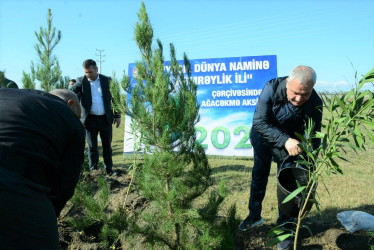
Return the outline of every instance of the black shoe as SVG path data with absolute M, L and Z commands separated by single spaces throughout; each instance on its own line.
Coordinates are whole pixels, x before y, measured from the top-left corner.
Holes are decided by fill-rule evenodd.
M 249 230 L 247 229 L 253 228 L 257 226 L 262 224 L 264 222 L 262 218 L 261 217 L 254 219 L 252 217 L 248 216 L 244 221 L 243 220 L 239 226 L 239 230 L 244 231 Z
M 117 176 L 118 173 L 114 171 L 107 171 L 107 176 Z

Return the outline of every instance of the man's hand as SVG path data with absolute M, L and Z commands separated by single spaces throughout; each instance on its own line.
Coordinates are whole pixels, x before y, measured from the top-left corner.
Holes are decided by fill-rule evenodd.
M 292 138 L 290 138 L 286 141 L 285 146 L 285 147 L 288 152 L 290 156 L 294 156 L 298 155 L 302 152 L 301 148 L 299 148 L 298 144 L 301 143 L 297 140 Z
M 121 118 L 114 118 L 114 123 L 116 126 L 117 129 L 120 125 L 121 123 Z

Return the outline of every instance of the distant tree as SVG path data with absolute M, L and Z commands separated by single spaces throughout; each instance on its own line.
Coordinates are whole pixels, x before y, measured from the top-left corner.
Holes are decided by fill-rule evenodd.
M 220 231 L 223 226 L 216 221 L 219 204 L 224 200 L 225 192 L 222 184 L 219 191 L 212 191 L 207 204 L 198 207 L 193 203 L 197 198 L 202 196 L 212 182 L 211 175 L 211 170 L 203 148 L 196 142 L 195 126 L 199 119 L 199 107 L 196 96 L 197 88 L 191 77 L 191 65 L 185 54 L 184 63 L 185 73 L 176 60 L 174 45 L 170 43 L 170 73 L 165 73 L 162 43 L 158 40 L 156 49 L 152 49 L 153 30 L 148 18 L 144 3 L 142 3 L 138 16 L 139 20 L 135 27 L 135 38 L 143 60 L 136 63 L 137 73 L 135 86 L 130 86 L 128 76 L 122 82 L 125 90 L 132 95 L 127 111 L 131 118 L 132 124 L 136 124 L 134 134 L 139 131 L 144 159 L 143 165 L 139 165 L 136 177 L 136 184 L 151 203 L 151 208 L 137 217 L 132 225 L 134 231 L 145 236 L 148 242 L 157 246 L 163 245 L 173 249 L 210 249 L 228 245 L 223 239 L 227 240 L 227 232 Z M 235 207 L 230 210 L 229 222 L 223 221 L 226 230 L 235 218 Z M 230 232 L 235 235 L 236 225 L 230 228 Z
M 49 91 L 54 89 L 60 84 L 62 80 L 60 66 L 57 57 L 52 54 L 53 49 L 57 46 L 61 38 L 61 31 L 56 32 L 56 28 L 52 26 L 52 16 L 51 9 L 48 9 L 47 24 L 47 28 L 40 27 L 39 34 L 35 30 L 35 35 L 38 41 L 38 43 L 34 46 L 37 52 L 39 58 L 39 62 L 35 67 L 34 62 L 31 62 L 31 73 L 29 74 L 23 72 L 22 83 L 23 81 L 23 87 L 26 88 L 34 89 L 36 84 L 35 79 L 40 83 L 41 89 L 45 91 Z
M 121 113 L 125 114 L 126 108 L 126 96 L 123 94 L 121 94 L 121 83 L 117 80 L 115 71 L 113 73 L 111 78 L 110 87 L 110 91 L 113 99 L 113 103 L 112 101 L 113 108 L 116 113 Z
M 32 74 L 28 74 L 23 71 L 22 74 L 23 74 L 22 78 L 23 86 L 24 89 L 35 89 L 35 78 L 33 73 Z M 32 72 L 34 72 L 34 70 L 33 66 L 31 68 Z M 33 65 L 33 63 L 31 64 Z
M 58 89 L 68 89 L 70 85 L 69 82 L 70 84 L 70 77 L 68 76 L 63 76 L 65 77 L 60 77 L 59 81 L 56 83 L 55 88 Z

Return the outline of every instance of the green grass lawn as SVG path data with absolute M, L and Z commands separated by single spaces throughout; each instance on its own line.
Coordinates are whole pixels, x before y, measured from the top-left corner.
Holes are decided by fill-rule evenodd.
M 327 223 L 339 223 L 336 218 L 336 213 L 347 210 L 359 210 L 374 214 L 374 146 L 367 144 L 367 151 L 359 151 L 357 154 L 348 147 L 345 155 L 343 156 L 351 162 L 339 162 L 343 169 L 344 175 L 338 174 L 324 177 L 319 183 L 317 191 L 320 204 L 321 214 L 313 207 L 308 217 L 312 219 L 321 220 Z M 242 219 L 248 215 L 248 204 L 251 176 L 251 172 L 253 165 L 253 161 L 251 157 L 232 157 L 208 156 L 209 163 L 213 170 L 213 177 L 214 183 L 202 199 L 207 199 L 210 190 L 214 189 L 218 190 L 219 184 L 221 180 L 225 180 L 225 186 L 229 192 L 229 194 L 222 204 L 220 211 L 220 215 L 226 215 L 227 210 L 232 204 L 236 204 L 237 210 L 237 218 Z M 276 165 L 273 163 L 270 175 L 263 207 L 262 215 L 266 223 L 270 224 L 275 223 L 278 213 L 277 208 L 276 187 L 277 183 L 276 172 Z M 122 168 L 126 169 L 131 163 L 131 159 L 124 159 L 123 155 L 124 135 L 124 118 L 121 127 L 113 129 L 113 156 L 114 168 Z M 200 203 L 201 199 L 195 202 Z

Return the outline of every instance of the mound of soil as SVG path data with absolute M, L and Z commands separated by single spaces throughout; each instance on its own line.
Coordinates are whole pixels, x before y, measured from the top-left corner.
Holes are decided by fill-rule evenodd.
M 325 224 L 315 221 L 309 221 L 305 223 L 313 233 L 312 237 L 307 230 L 301 230 L 301 234 L 299 240 L 298 249 L 313 250 L 326 249 L 333 250 L 337 249 L 348 250 L 370 250 L 369 242 L 371 237 L 366 233 L 362 231 L 356 232 L 352 234 L 347 231 L 342 227 L 338 227 L 333 225 Z M 239 233 L 237 239 L 237 245 L 236 249 L 240 250 L 245 249 L 276 249 L 276 247 L 266 247 L 267 241 L 268 241 L 267 234 L 275 225 L 266 225 L 255 227 L 252 231 Z M 374 242 L 370 243 L 374 245 Z
M 306 229 L 301 230 L 300 235 L 298 249 L 306 249 L 315 250 L 322 249 L 365 250 L 370 250 L 369 242 L 371 237 L 366 233 L 361 231 L 352 234 L 345 230 L 342 226 L 330 224 L 324 224 L 323 222 L 306 218 L 303 223 L 310 228 L 314 235 L 312 237 Z M 77 213 L 83 212 L 72 208 L 72 203 L 69 202 L 62 212 L 58 221 L 61 249 L 104 249 L 101 244 L 98 236 L 102 225 L 95 223 L 81 231 L 76 230 L 69 226 L 68 218 Z M 107 208 L 108 213 L 121 205 L 129 212 L 144 208 L 148 206 L 148 201 L 143 197 L 139 196 L 133 188 L 129 193 L 125 202 L 126 195 L 130 182 L 130 178 L 124 170 L 119 170 L 116 176 L 107 176 L 106 179 L 111 191 Z M 236 250 L 251 249 L 276 249 L 276 247 L 265 247 L 269 239 L 266 235 L 275 225 L 265 223 L 264 224 L 251 230 L 243 232 L 238 231 L 236 241 Z M 97 176 L 104 175 L 103 171 L 84 172 L 82 179 L 91 180 L 96 180 Z M 125 248 L 119 244 L 116 244 L 117 250 Z M 140 249 L 146 249 L 144 245 Z M 371 244 L 374 244 L 373 238 Z

